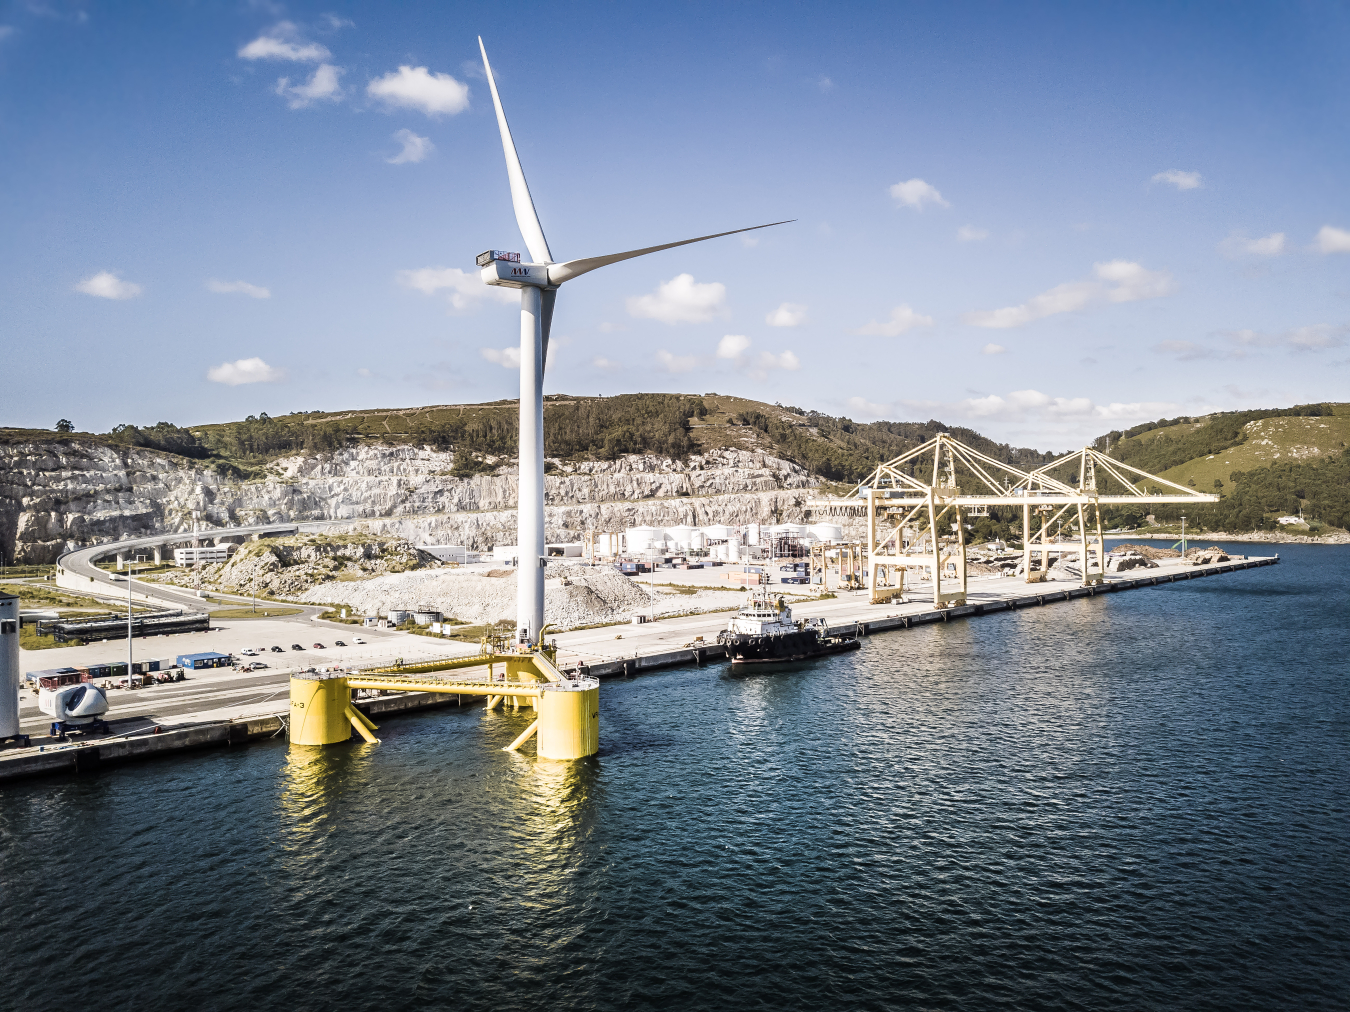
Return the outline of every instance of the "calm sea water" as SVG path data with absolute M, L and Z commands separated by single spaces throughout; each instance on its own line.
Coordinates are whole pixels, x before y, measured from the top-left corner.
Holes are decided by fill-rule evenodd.
M 289 750 L 281 741 L 137 765 L 89 777 L 32 781 L 0 790 L 0 910 L 5 928 L 0 1008 L 477 1009 L 1343 1009 L 1350 1005 L 1350 705 L 1350 548 L 1282 546 L 1279 567 L 874 637 L 858 653 L 776 673 L 734 677 L 725 667 L 680 670 L 602 686 L 602 753 L 578 764 L 501 753 L 526 719 L 474 709 L 388 720 L 381 745 Z

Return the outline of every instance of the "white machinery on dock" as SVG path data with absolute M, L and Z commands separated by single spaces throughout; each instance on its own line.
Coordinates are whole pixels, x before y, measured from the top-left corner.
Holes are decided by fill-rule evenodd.
M 108 726 L 101 716 L 107 712 L 109 707 L 105 691 L 91 682 L 82 682 L 55 688 L 41 688 L 39 694 L 39 710 L 53 718 L 51 734 L 58 737 L 71 730 L 89 731 L 94 730 L 109 731 Z

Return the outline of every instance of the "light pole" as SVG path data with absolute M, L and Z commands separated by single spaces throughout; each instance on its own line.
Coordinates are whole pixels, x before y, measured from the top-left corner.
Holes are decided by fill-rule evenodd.
M 132 597 L 134 574 L 134 565 L 138 562 L 143 562 L 146 556 L 132 556 L 128 563 L 127 577 L 128 587 L 127 627 L 128 651 L 127 678 L 128 690 L 132 685 L 134 639 L 133 634 L 133 604 Z
M 1182 556 L 1183 560 L 1185 559 L 1187 550 L 1186 535 L 1186 517 L 1183 513 L 1181 517 L 1181 534 Z

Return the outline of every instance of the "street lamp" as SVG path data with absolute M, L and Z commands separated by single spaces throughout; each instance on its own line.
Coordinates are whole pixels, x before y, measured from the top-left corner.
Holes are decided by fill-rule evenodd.
M 133 606 L 132 597 L 134 574 L 134 565 L 139 562 L 144 562 L 146 557 L 142 555 L 132 556 L 128 563 L 127 577 L 128 589 L 127 630 L 128 648 L 127 685 L 130 690 L 132 685 L 133 659 L 134 640 L 133 635 Z

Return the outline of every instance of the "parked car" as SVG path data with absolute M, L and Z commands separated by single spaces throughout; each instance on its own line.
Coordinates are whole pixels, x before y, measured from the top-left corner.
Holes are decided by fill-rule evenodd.
M 321 650 L 326 649 L 322 643 L 316 642 L 312 645 L 312 649 Z
M 282 653 L 284 651 L 282 647 L 277 645 L 275 645 L 270 648 L 272 652 Z
M 303 646 L 299 643 L 295 643 L 291 645 L 291 650 L 296 651 L 300 651 L 304 650 Z
M 250 657 L 258 655 L 259 651 L 252 648 L 245 648 L 240 651 L 240 655 Z
M 340 647 L 345 647 L 346 643 L 341 640 L 335 640 L 335 646 Z
M 361 636 L 355 636 L 353 640 L 353 644 L 360 645 L 365 645 L 367 641 L 365 641 Z
M 245 666 L 246 670 L 252 671 L 266 669 L 270 666 L 264 662 L 256 661 L 258 662 L 253 662 Z

